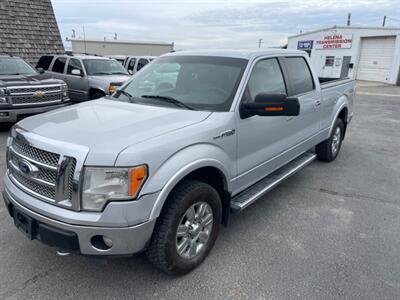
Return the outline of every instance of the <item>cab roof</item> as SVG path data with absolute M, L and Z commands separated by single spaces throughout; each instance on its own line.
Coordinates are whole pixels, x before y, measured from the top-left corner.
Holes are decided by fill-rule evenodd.
M 274 48 L 270 48 L 268 49 L 255 49 L 257 50 L 249 49 L 238 49 L 234 50 L 230 49 L 224 49 L 192 50 L 188 50 L 178 51 L 169 53 L 162 56 L 214 56 L 221 57 L 238 58 L 250 60 L 261 56 L 276 55 L 304 55 L 305 53 L 304 51 L 288 49 Z

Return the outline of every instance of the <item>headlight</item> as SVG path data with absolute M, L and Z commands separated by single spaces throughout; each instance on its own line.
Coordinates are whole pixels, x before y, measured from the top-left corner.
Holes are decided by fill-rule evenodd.
M 8 104 L 8 93 L 6 89 L 0 89 L 0 104 Z
M 88 167 L 84 169 L 82 194 L 81 201 L 82 210 L 101 211 L 107 203 L 111 201 L 132 200 L 137 197 L 148 175 L 148 171 L 146 165 L 143 165 L 131 168 L 112 168 Z
M 62 84 L 61 86 L 62 96 L 63 98 L 67 98 L 68 96 L 68 88 L 67 84 Z
M 117 88 L 117 86 L 112 84 L 110 84 L 109 87 L 109 94 L 111 95 L 116 92 Z

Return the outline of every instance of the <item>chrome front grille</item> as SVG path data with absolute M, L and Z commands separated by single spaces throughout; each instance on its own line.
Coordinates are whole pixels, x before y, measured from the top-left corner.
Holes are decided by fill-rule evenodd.
M 14 139 L 13 138 L 12 147 L 19 153 L 23 155 L 31 158 L 41 163 L 49 165 L 55 167 L 57 167 L 60 157 L 60 155 L 55 153 L 50 152 L 33 147 L 21 141 Z
M 23 87 L 15 87 L 9 88 L 10 92 L 10 104 L 15 106 L 28 105 L 43 104 L 47 103 L 62 102 L 62 94 L 61 85 L 49 85 L 47 86 L 37 86 L 31 87 L 27 86 Z
M 9 176 L 16 186 L 25 192 L 39 199 L 61 206 L 68 208 L 76 209 L 77 205 L 73 203 L 78 199 L 73 199 L 74 176 L 76 165 L 76 159 L 40 149 L 32 146 L 25 142 L 14 138 L 11 143 L 8 149 L 8 164 Z

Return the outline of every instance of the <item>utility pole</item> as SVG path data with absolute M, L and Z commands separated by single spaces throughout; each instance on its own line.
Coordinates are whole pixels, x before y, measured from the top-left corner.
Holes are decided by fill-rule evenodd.
M 347 26 L 351 26 L 351 13 L 348 13 Z
M 86 40 L 85 30 L 85 26 L 83 24 L 83 30 L 84 44 L 84 53 L 87 53 Z
M 258 40 L 259 48 L 261 48 L 261 44 L 263 43 L 263 39 L 259 38 L 261 39 Z
M 386 19 L 388 17 L 384 16 L 383 19 L 382 27 L 385 27 Z

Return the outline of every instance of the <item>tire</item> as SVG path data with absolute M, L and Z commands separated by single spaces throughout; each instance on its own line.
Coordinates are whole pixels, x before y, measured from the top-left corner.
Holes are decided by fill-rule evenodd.
M 338 155 L 341 148 L 342 143 L 344 135 L 344 125 L 342 119 L 337 119 L 335 123 L 330 137 L 316 146 L 316 152 L 318 159 L 322 161 L 329 162 L 335 160 Z
M 220 227 L 222 215 L 222 207 L 221 200 L 216 190 L 208 184 L 195 180 L 184 180 L 172 191 L 156 223 L 154 231 L 148 248 L 146 251 L 147 256 L 151 263 L 157 268 L 168 274 L 177 274 L 181 275 L 189 272 L 199 266 L 208 255 L 215 243 Z M 192 216 L 192 207 L 199 220 L 191 222 L 188 216 Z M 196 204 L 201 205 L 204 211 L 204 220 L 199 217 L 201 213 L 200 205 L 196 211 Z M 178 246 L 182 249 L 188 249 L 188 252 L 182 251 L 178 254 Z M 196 224 L 200 224 L 196 231 L 193 229 Z M 182 236 L 187 227 L 190 229 Z M 178 225 L 181 230 L 178 237 Z M 213 213 L 210 221 L 210 210 Z M 208 224 L 206 228 L 205 224 L 207 220 Z
M 104 93 L 96 91 L 96 93 L 95 91 L 92 95 L 91 93 L 90 100 L 93 100 L 104 97 L 105 95 Z

